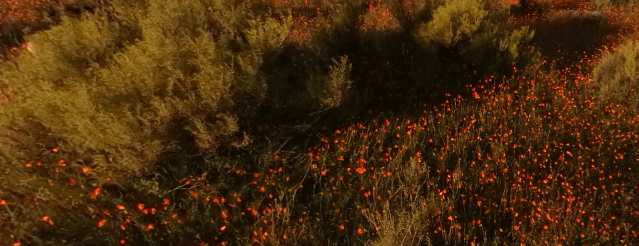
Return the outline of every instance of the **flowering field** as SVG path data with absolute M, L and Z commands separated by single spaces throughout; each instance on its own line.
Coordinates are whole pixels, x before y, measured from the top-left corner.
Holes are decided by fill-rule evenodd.
M 59 25 L 24 37 L 22 48 L 14 49 L 13 63 L 0 62 L 1 115 L 0 124 L 0 184 L 0 243 L 10 245 L 559 245 L 639 245 L 639 94 L 639 44 L 636 40 L 638 9 L 620 6 L 598 11 L 590 1 L 533 1 L 533 8 L 524 14 L 512 13 L 516 1 L 453 0 L 449 1 L 320 1 L 302 0 L 154 2 L 107 10 L 138 17 L 110 22 L 101 16 L 83 15 L 77 20 L 64 17 Z

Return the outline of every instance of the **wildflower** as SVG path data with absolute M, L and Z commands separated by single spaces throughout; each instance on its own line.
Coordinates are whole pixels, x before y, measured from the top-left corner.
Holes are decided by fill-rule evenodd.
M 96 189 L 95 187 L 89 195 L 89 198 L 92 199 L 96 199 L 99 194 L 100 194 L 101 190 L 101 188 L 100 187 L 96 187 Z
M 87 174 L 90 170 L 88 166 L 83 166 L 80 168 L 80 172 L 83 174 Z
M 100 228 L 102 227 L 106 224 L 107 220 L 105 219 L 103 219 L 97 222 L 97 227 Z
M 220 217 L 224 219 L 228 218 L 228 215 L 226 211 L 222 211 Z
M 194 197 L 197 198 L 199 194 L 197 194 L 199 193 L 193 190 L 189 190 L 189 194 Z

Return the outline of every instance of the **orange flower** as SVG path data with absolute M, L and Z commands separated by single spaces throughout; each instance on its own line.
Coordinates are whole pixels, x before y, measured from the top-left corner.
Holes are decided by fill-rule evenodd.
M 228 218 L 228 215 L 226 211 L 222 211 L 220 217 L 224 219 Z
M 95 187 L 89 195 L 89 198 L 92 199 L 96 199 L 96 197 L 100 194 L 101 190 L 101 188 L 100 187 L 96 187 L 96 189 Z
M 89 173 L 90 169 L 88 166 L 82 166 L 80 169 L 80 171 L 82 174 L 86 174 Z
M 146 228 L 147 230 L 151 230 L 155 228 L 153 224 L 147 224 Z
M 199 193 L 193 190 L 189 190 L 189 194 L 194 197 L 197 198 L 199 194 L 197 194 Z
M 362 228 L 358 228 L 357 230 L 357 234 L 363 234 L 364 232 Z
M 106 224 L 107 220 L 105 219 L 103 219 L 97 222 L 97 227 L 100 228 L 102 227 Z
M 366 198 L 371 195 L 371 192 L 369 191 L 365 192 L 364 192 L 363 196 Z
M 356 172 L 360 174 L 364 174 L 362 173 L 366 172 L 366 168 L 362 167 L 359 167 L 355 169 Z

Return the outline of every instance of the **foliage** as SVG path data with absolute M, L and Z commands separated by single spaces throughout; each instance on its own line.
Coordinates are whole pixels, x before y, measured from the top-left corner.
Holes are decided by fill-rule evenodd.
M 433 42 L 449 47 L 453 46 L 461 40 L 469 37 L 480 28 L 481 24 L 489 12 L 483 9 L 484 5 L 483 1 L 479 0 L 456 0 L 454 1 L 447 1 L 444 5 L 437 8 L 433 15 L 433 19 L 427 23 L 422 24 L 419 28 L 416 34 L 417 38 Z
M 593 69 L 593 76 L 598 85 L 600 98 L 611 99 L 616 102 L 628 103 L 631 105 L 637 105 L 638 101 L 636 100 L 637 96 L 636 91 L 639 90 L 637 86 L 639 82 L 639 42 L 631 41 L 620 46 L 618 52 L 606 55 L 598 66 Z
M 350 78 L 350 71 L 352 66 L 348 63 L 348 58 L 344 56 L 337 60 L 333 60 L 334 64 L 331 68 L 328 76 L 325 81 L 310 82 L 309 89 L 310 93 L 318 92 L 322 93 L 315 96 L 319 103 L 319 108 L 324 109 L 331 108 L 339 106 L 351 84 Z
M 631 90 L 638 74 L 636 42 L 622 46 L 621 51 L 605 57 L 593 72 L 596 56 L 584 56 L 573 68 L 552 69 L 534 47 L 532 28 L 509 19 L 508 8 L 492 8 L 482 1 L 461 0 L 449 1 L 324 1 L 295 6 L 296 1 L 202 0 L 168 1 L 112 1 L 107 9 L 75 18 L 63 17 L 59 26 L 24 37 L 35 46 L 35 54 L 22 51 L 17 64 L 0 63 L 0 88 L 11 97 L 0 110 L 0 143 L 0 243 L 55 245 L 208 245 L 540 245 L 544 244 L 585 245 L 636 244 L 639 217 L 636 181 L 639 175 L 636 167 L 639 113 Z

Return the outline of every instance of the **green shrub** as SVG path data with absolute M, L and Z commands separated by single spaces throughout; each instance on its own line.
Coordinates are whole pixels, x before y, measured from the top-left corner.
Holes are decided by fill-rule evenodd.
M 283 24 L 270 17 L 253 17 L 246 3 L 241 14 L 229 12 L 230 5 L 220 1 L 152 2 L 149 6 L 147 15 L 140 18 L 138 25 L 142 39 L 124 36 L 139 41 L 121 49 L 117 48 L 130 41 L 119 37 L 122 32 L 130 34 L 117 23 L 108 23 L 104 17 L 86 15 L 80 20 L 63 17 L 62 23 L 51 30 L 26 37 L 38 51 L 35 57 L 21 56 L 18 62 L 23 65 L 18 71 L 5 66 L 2 82 L 12 90 L 16 100 L 4 110 L 12 117 L 3 118 L 0 123 L 3 128 L 26 126 L 22 119 L 31 118 L 47 130 L 57 146 L 80 153 L 102 151 L 122 153 L 118 169 L 134 171 L 147 165 L 161 150 L 160 141 L 173 141 L 161 135 L 168 122 L 188 117 L 189 127 L 201 149 L 218 146 L 226 138 L 238 130 L 235 113 L 231 112 L 234 103 L 232 90 L 262 95 L 266 92 L 258 71 L 263 55 L 281 44 L 290 24 Z M 237 43 L 241 45 L 239 52 L 232 52 L 229 47 Z M 15 151 L 12 158 L 16 161 L 19 153 Z M 234 21 L 226 21 L 235 15 Z
M 512 59 L 517 59 L 520 55 L 522 44 L 526 44 L 526 43 L 530 42 L 534 35 L 534 31 L 529 31 L 529 26 L 524 26 L 518 30 L 514 30 L 508 35 L 499 41 L 499 51 L 507 51 L 510 55 Z
M 309 81 L 309 89 L 308 93 L 316 100 L 320 110 L 323 110 L 339 106 L 346 95 L 347 90 L 349 89 L 352 82 L 350 79 L 350 72 L 352 68 L 352 65 L 348 63 L 348 59 L 347 56 L 342 56 L 339 61 L 334 59 L 333 60 L 334 65 L 330 67 L 329 75 L 325 76 L 320 76 L 319 81 Z
M 593 75 L 594 79 L 597 84 L 599 89 L 598 93 L 600 98 L 605 98 L 620 102 L 635 104 L 639 101 L 637 98 L 637 94 L 639 79 L 639 42 L 631 41 L 621 46 L 617 52 L 605 56 L 597 66 L 593 70 Z
M 28 36 L 27 40 L 33 43 L 37 54 L 33 56 L 27 53 L 19 57 L 18 62 L 23 65 L 17 69 L 10 66 L 4 66 L 1 83 L 10 88 L 14 97 L 12 103 L 2 108 L 9 117 L 0 118 L 0 128 L 5 129 L 9 127 L 35 131 L 34 125 L 41 125 L 49 134 L 49 147 L 59 146 L 74 150 L 81 154 L 91 150 L 114 150 L 113 146 L 130 143 L 135 137 L 132 131 L 119 120 L 117 115 L 99 111 L 96 107 L 95 85 L 88 70 L 92 63 L 105 64 L 110 54 L 117 51 L 118 40 L 114 37 L 118 29 L 117 24 L 107 24 L 102 17 L 86 16 L 81 20 L 75 20 L 64 17 L 61 25 L 54 27 L 49 31 Z M 24 158 L 26 153 L 14 150 L 10 155 L 15 162 L 18 156 Z M 134 166 L 126 166 L 123 170 L 134 170 Z M 12 131 L 2 131 L 8 134 Z
M 454 46 L 459 41 L 470 37 L 479 29 L 484 20 L 488 16 L 488 11 L 483 9 L 484 4 L 482 0 L 456 0 L 452 1 L 447 1 L 444 5 L 437 8 L 434 13 L 432 21 L 420 25 L 415 35 L 418 39 L 429 42 L 435 42 L 446 47 Z
M 24 38 L 35 46 L 35 55 L 24 52 L 17 58 L 19 68 L 7 63 L 0 64 L 0 84 L 11 97 L 11 103 L 1 106 L 0 129 L 0 168 L 6 172 L 0 180 L 4 189 L 14 192 L 17 197 L 39 196 L 46 204 L 25 205 L 4 220 L 16 221 L 8 232 L 24 239 L 26 231 L 40 224 L 38 216 L 45 214 L 55 218 L 69 217 L 67 221 L 55 220 L 57 225 L 65 227 L 70 238 L 82 230 L 78 225 L 95 224 L 92 220 L 81 214 L 69 216 L 67 209 L 78 209 L 78 199 L 85 199 L 95 187 L 102 187 L 107 177 L 117 180 L 142 175 L 159 163 L 178 164 L 186 161 L 169 160 L 167 152 L 179 150 L 182 155 L 191 155 L 232 142 L 231 136 L 240 130 L 235 105 L 234 95 L 237 91 L 264 95 L 264 84 L 258 69 L 265 55 L 269 54 L 280 45 L 290 25 L 271 18 L 269 13 L 252 13 L 247 2 L 207 1 L 192 1 L 175 2 L 150 1 L 144 10 L 115 8 L 126 13 L 137 13 L 136 18 L 109 22 L 106 16 L 83 14 L 78 20 L 63 16 L 60 25 Z M 23 162 L 40 160 L 46 169 L 58 162 L 60 157 L 53 158 L 48 150 L 55 147 L 62 150 L 66 168 L 53 166 L 59 171 L 40 171 L 34 176 L 33 169 L 25 169 Z M 77 173 L 79 166 L 91 166 L 91 175 Z M 79 184 L 74 188 L 66 188 L 72 178 Z M 192 172 L 180 165 L 178 174 Z M 115 234 L 103 240 L 113 242 Z M 160 186 L 173 185 L 166 181 Z

